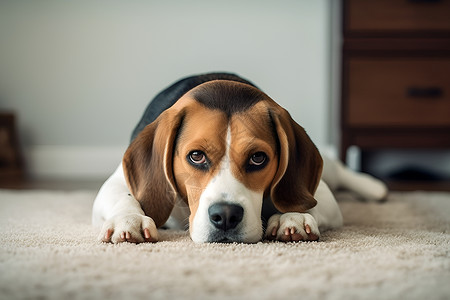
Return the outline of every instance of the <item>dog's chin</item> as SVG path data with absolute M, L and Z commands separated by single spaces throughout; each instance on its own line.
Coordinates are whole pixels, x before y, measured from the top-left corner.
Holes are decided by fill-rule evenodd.
M 245 239 L 242 238 L 240 234 L 236 233 L 220 232 L 215 232 L 211 234 L 210 234 L 207 242 L 210 243 L 244 243 Z
M 238 231 L 226 231 L 228 232 L 220 231 L 213 231 L 208 233 L 201 236 L 191 235 L 192 240 L 197 243 L 256 243 L 262 240 L 262 234 L 246 235 Z

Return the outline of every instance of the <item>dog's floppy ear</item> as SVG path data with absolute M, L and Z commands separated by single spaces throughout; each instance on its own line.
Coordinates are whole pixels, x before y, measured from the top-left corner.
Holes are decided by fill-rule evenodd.
M 145 127 L 132 142 L 125 153 L 123 159 L 123 167 L 126 180 L 131 192 L 135 198 L 140 204 L 146 215 L 151 217 L 155 222 L 158 227 L 162 226 L 167 220 L 173 208 L 177 195 L 176 186 L 173 173 L 172 161 L 175 140 L 183 119 L 183 113 L 169 109 L 164 112 L 153 122 Z
M 317 202 L 314 198 L 314 194 L 320 181 L 323 164 L 323 162 L 319 152 L 303 128 L 294 121 L 286 110 L 280 107 L 270 111 L 271 118 L 274 124 L 275 130 L 279 143 L 279 165 L 271 187 L 270 193 L 274 206 L 281 212 L 305 212 L 315 206 Z

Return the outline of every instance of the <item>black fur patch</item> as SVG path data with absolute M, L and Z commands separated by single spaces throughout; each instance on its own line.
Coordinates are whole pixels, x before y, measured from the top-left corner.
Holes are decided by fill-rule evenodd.
M 201 86 L 196 87 L 191 93 L 192 97 L 210 109 L 217 109 L 223 111 L 229 116 L 236 113 L 245 111 L 258 102 L 267 98 L 265 94 L 258 89 L 250 85 L 224 80 L 219 80 L 210 82 Z

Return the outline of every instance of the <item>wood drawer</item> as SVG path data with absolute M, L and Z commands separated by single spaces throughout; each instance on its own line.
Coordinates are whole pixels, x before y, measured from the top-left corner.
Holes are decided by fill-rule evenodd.
M 450 1 L 446 0 L 347 0 L 345 3 L 345 29 L 348 31 L 366 31 L 391 33 L 396 32 L 409 32 L 416 31 L 441 32 L 450 32 Z
M 435 59 L 431 58 L 404 59 L 370 58 L 349 58 L 348 63 L 348 87 L 347 101 L 345 108 L 348 124 L 355 126 L 393 126 L 397 127 L 402 126 L 450 126 L 450 58 Z

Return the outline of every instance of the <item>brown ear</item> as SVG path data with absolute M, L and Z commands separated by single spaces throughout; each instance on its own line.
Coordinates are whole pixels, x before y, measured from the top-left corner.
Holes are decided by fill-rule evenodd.
M 174 145 L 177 133 L 182 123 L 183 116 L 183 112 L 174 112 L 169 109 L 161 114 L 154 122 L 146 126 L 132 142 L 125 153 L 123 160 L 123 167 L 126 180 L 131 192 L 135 198 L 140 204 L 146 215 L 151 217 L 155 222 L 158 227 L 162 226 L 167 220 L 173 208 L 177 195 L 172 165 L 173 153 Z
M 279 145 L 279 164 L 277 172 L 272 183 L 272 187 L 270 192 L 271 198 L 276 208 L 281 212 L 305 212 L 315 206 L 317 202 L 314 198 L 314 194 L 320 181 L 323 163 L 322 159 L 319 152 L 303 128 L 294 121 L 286 110 L 280 107 L 270 112 L 275 126 L 275 130 L 278 137 Z

